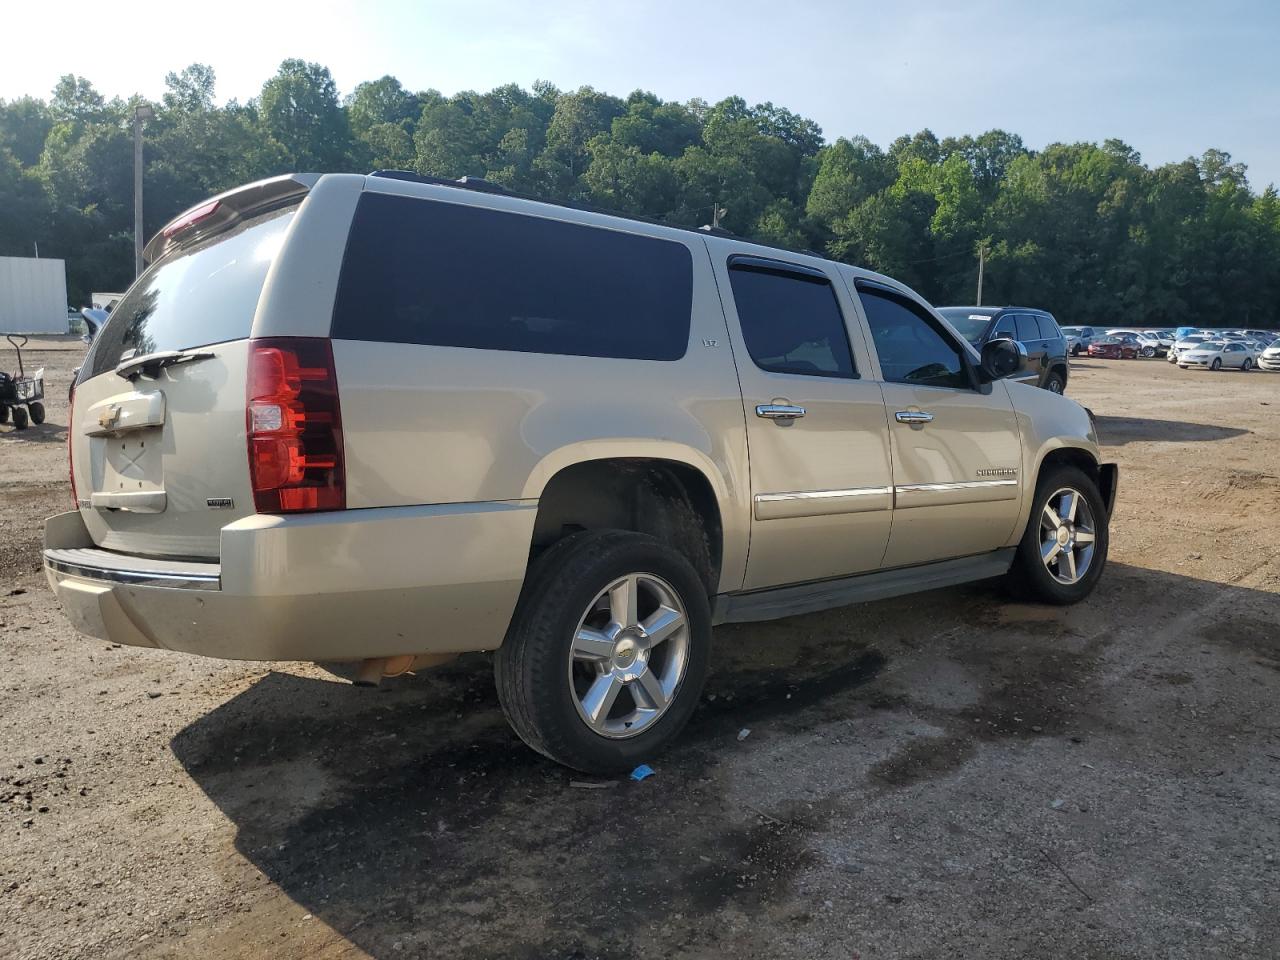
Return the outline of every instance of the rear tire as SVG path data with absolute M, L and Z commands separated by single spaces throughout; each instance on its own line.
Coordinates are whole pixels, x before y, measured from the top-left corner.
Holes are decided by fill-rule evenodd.
M 28 408 L 31 422 L 37 425 L 44 423 L 46 415 L 44 405 L 39 401 L 28 404 Z
M 0 403 L 0 424 L 8 423 L 10 415 L 8 406 Z
M 11 408 L 12 422 L 15 430 L 25 430 L 28 426 L 29 417 L 26 408 L 16 406 Z
M 494 660 L 499 699 L 512 728 L 528 746 L 557 762 L 589 774 L 623 773 L 659 753 L 679 734 L 697 705 L 706 675 L 711 641 L 711 615 L 705 586 L 686 558 L 652 537 L 623 530 L 580 532 L 556 543 L 532 564 L 511 627 Z M 659 616 L 683 615 L 683 622 L 654 641 L 643 628 L 655 629 Z M 627 614 L 625 596 L 634 596 Z
M 1078 467 L 1059 465 L 1043 470 L 1038 480 L 1031 513 L 1008 576 L 1009 587 L 1016 596 L 1054 605 L 1069 605 L 1085 599 L 1093 590 L 1105 566 L 1109 541 L 1109 519 L 1103 499 L 1094 481 Z M 1073 508 L 1068 509 L 1072 498 L 1076 498 Z

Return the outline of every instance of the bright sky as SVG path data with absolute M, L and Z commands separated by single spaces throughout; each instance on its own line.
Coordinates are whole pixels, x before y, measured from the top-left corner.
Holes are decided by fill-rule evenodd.
M 165 73 L 199 60 L 215 67 L 219 99 L 251 99 L 286 56 L 328 65 L 343 95 L 361 81 L 393 73 L 410 89 L 485 90 L 512 81 L 527 86 L 542 78 L 568 90 L 585 84 L 620 96 L 640 87 L 667 99 L 742 97 L 751 103 L 769 100 L 819 122 L 828 140 L 860 133 L 885 146 L 897 135 L 929 127 L 940 137 L 1000 127 L 1019 134 L 1035 149 L 1055 141 L 1124 139 L 1151 164 L 1179 160 L 1217 146 L 1247 164 L 1255 190 L 1280 180 L 1280 3 L 1275 0 L 1071 0 L 1063 3 L 929 0 L 898 4 L 860 0 L 732 0 L 633 0 L 627 3 L 579 0 L 487 0 L 482 4 L 407 0 L 273 4 L 270 0 L 221 0 L 215 6 L 64 0 L 53 4 L 13 3 L 2 14 L 8 41 L 0 58 L 0 97 L 48 95 L 60 74 L 84 74 L 104 95 L 161 95 Z

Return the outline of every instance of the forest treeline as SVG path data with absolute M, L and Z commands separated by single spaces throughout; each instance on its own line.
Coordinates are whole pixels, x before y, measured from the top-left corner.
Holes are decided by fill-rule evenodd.
M 533 197 L 583 203 L 691 227 L 709 223 L 718 207 L 722 226 L 740 235 L 871 267 L 904 281 L 935 303 L 971 303 L 975 298 L 977 251 L 986 248 L 985 302 L 1043 305 L 1066 323 L 1155 325 L 1212 324 L 1280 326 L 1280 200 L 1273 185 L 1254 193 L 1243 166 L 1222 150 L 1151 168 L 1124 142 L 1053 144 L 1037 152 L 1004 130 L 940 139 L 927 129 L 882 147 L 859 135 L 842 135 L 830 143 L 816 123 L 772 103 L 749 105 L 743 100 L 670 102 L 640 90 L 621 98 L 586 87 L 567 92 L 545 83 L 446 96 L 434 90 L 413 92 L 390 76 L 360 84 L 344 99 L 324 66 L 287 59 L 250 102 L 216 105 L 214 71 L 199 63 L 172 74 L 145 130 L 145 228 L 149 236 L 178 212 L 214 192 L 280 172 L 404 169 L 441 177 L 481 176 Z M 72 304 L 86 303 L 90 290 L 121 289 L 132 279 L 132 116 L 140 98 L 107 100 L 83 77 L 67 75 L 48 98 L 0 99 L 0 255 L 60 257 L 66 259 Z

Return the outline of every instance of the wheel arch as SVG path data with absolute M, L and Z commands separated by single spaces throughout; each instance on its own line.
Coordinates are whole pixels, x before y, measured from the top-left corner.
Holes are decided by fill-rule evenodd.
M 693 456 L 681 456 L 666 447 L 659 455 L 640 456 L 636 444 L 625 443 L 626 456 L 618 455 L 622 450 L 581 452 L 579 458 L 557 457 L 552 468 L 545 459 L 531 480 L 526 496 L 539 502 L 529 551 L 533 558 L 566 536 L 581 530 L 620 529 L 649 534 L 678 550 L 691 562 L 711 595 L 721 591 L 722 579 L 741 575 L 740 565 L 745 564 L 745 544 L 739 547 L 732 535 L 726 536 L 727 492 L 723 477 Z

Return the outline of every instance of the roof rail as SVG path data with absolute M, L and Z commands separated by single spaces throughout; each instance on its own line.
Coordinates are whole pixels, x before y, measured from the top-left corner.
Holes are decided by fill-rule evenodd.
M 371 172 L 369 176 L 435 185 L 455 187 L 491 193 L 504 194 L 508 192 L 502 185 L 478 177 L 466 176 L 456 179 L 450 179 L 424 175 L 412 171 L 380 169 Z

